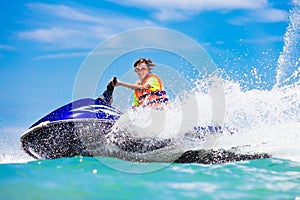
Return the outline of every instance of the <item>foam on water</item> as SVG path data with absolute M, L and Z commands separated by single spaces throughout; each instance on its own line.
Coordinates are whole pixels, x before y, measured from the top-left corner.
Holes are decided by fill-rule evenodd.
M 239 87 L 234 84 L 227 83 L 230 89 L 226 91 L 226 110 L 225 125 L 239 130 L 235 134 L 229 135 L 221 135 L 215 148 L 223 148 L 228 149 L 233 147 L 237 147 L 236 150 L 242 153 L 253 152 L 265 152 L 275 157 L 286 158 L 300 162 L 300 139 L 299 135 L 300 125 L 300 111 L 299 107 L 300 97 L 300 88 L 292 86 L 283 88 L 276 88 L 270 91 L 253 90 L 244 92 L 238 89 L 239 88 L 232 89 L 232 87 Z
M 0 144 L 0 163 L 21 163 L 30 161 L 35 160 L 29 156 L 23 151 L 21 150 L 20 145 L 21 147 L 19 138 L 21 133 L 25 132 L 26 129 L 22 128 L 5 128 L 7 129 L 0 128 L 0 139 L 1 137 Z

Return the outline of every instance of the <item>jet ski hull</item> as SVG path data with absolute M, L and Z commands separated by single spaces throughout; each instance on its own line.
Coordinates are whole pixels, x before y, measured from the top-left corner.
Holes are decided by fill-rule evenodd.
M 120 133 L 114 133 L 114 135 L 110 132 L 111 128 L 115 122 L 114 120 L 83 119 L 75 120 L 47 122 L 41 124 L 36 127 L 32 128 L 22 135 L 21 140 L 22 147 L 27 154 L 37 159 L 50 159 L 66 157 L 81 156 L 107 156 L 119 158 L 125 160 L 139 162 L 166 162 L 189 163 L 195 163 L 210 164 L 232 162 L 244 160 L 249 160 L 265 158 L 269 158 L 271 156 L 265 153 L 255 154 L 238 154 L 233 151 L 220 149 L 216 150 L 190 150 L 182 152 L 179 150 L 174 150 L 174 145 L 175 141 L 171 139 L 141 138 L 136 138 Z M 164 151 L 168 151 L 168 157 L 150 156 L 148 155 L 157 155 Z

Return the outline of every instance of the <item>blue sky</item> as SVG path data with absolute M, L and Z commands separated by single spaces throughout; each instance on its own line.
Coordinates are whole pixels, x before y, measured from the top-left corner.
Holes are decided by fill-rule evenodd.
M 275 82 L 277 60 L 283 46 L 283 37 L 286 30 L 291 2 L 279 0 L 241 0 L 237 1 L 213 0 L 130 0 L 126 1 L 116 0 L 60 1 L 26 1 L 11 0 L 1 2 L 0 49 L 0 111 L 0 127 L 27 127 L 50 111 L 72 100 L 73 85 L 80 66 L 90 51 L 101 42 L 115 34 L 132 29 L 146 27 L 162 27 L 172 29 L 187 35 L 202 45 L 213 59 L 219 68 L 223 69 L 233 79 L 245 84 L 245 88 L 255 88 L 270 89 Z M 262 85 L 253 83 L 249 84 L 254 67 L 267 83 Z M 251 75 L 246 78 L 245 73 Z

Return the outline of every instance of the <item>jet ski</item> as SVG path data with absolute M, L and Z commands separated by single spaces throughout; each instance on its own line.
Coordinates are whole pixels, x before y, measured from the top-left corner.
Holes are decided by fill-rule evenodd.
M 167 162 L 190 163 L 200 163 L 207 164 L 233 162 L 243 160 L 248 160 L 271 157 L 266 153 L 242 155 L 231 151 L 221 149 L 215 150 L 187 150 L 179 148 L 181 145 L 174 138 L 162 139 L 153 137 L 143 138 L 133 137 L 125 133 L 112 131 L 112 127 L 122 114 L 121 112 L 111 106 L 114 87 L 116 81 L 116 77 L 108 85 L 103 94 L 98 99 L 85 98 L 74 101 L 55 110 L 39 120 L 30 127 L 20 138 L 22 149 L 29 155 L 37 159 L 52 159 L 65 157 L 82 156 L 108 156 L 130 161 L 139 162 Z M 208 127 L 200 130 L 211 131 L 221 131 L 221 127 Z M 159 157 L 160 153 L 164 155 Z

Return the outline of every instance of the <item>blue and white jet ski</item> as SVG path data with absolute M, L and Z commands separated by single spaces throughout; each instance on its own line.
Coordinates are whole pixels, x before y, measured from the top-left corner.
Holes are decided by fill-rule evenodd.
M 22 149 L 29 155 L 37 159 L 51 159 L 64 157 L 83 156 L 111 156 L 130 161 L 149 162 L 153 161 L 158 162 L 167 162 L 174 161 L 180 163 L 202 163 L 206 164 L 232 162 L 242 160 L 256 159 L 270 157 L 269 155 L 263 153 L 259 154 L 243 155 L 221 149 L 217 150 L 192 150 L 180 152 L 180 150 L 175 152 L 176 155 L 170 160 L 167 158 L 159 158 L 155 152 L 162 150 L 168 151 L 168 147 L 174 144 L 173 138 L 168 139 L 148 138 L 135 138 L 123 133 L 110 132 L 112 127 L 122 114 L 121 112 L 110 106 L 112 101 L 113 86 L 116 79 L 115 77 L 108 85 L 106 90 L 101 97 L 96 99 L 86 98 L 77 100 L 61 107 L 50 113 L 32 125 L 20 138 Z M 145 158 L 150 154 L 154 154 L 155 159 Z

